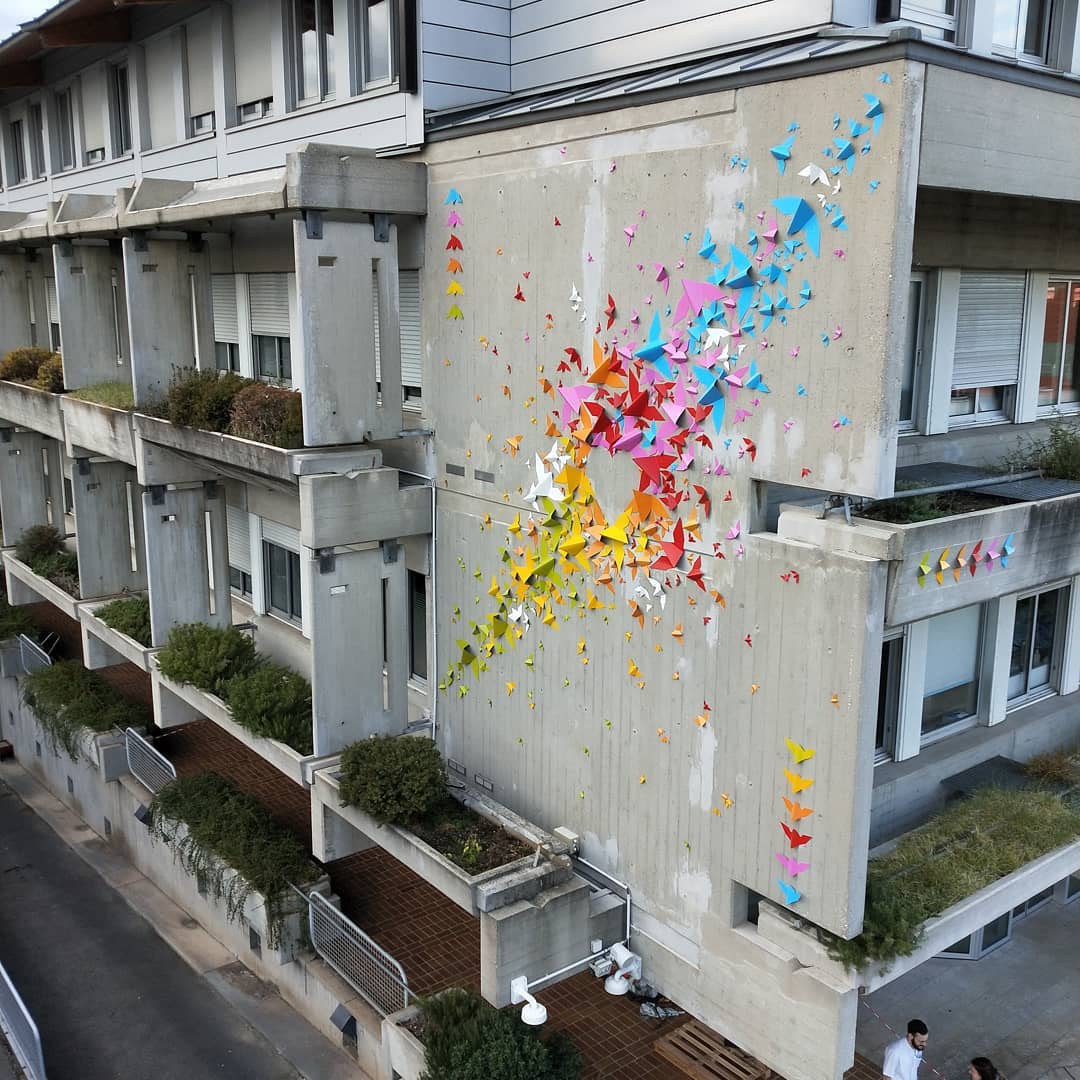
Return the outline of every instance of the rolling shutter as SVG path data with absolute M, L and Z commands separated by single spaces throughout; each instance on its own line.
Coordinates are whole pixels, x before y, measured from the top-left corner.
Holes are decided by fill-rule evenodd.
M 399 318 L 401 369 L 402 386 L 420 389 L 422 385 L 419 270 L 400 270 L 399 275 Z M 376 378 L 381 380 L 381 372 L 377 278 L 373 270 L 372 277 L 372 295 L 375 341 Z
M 299 554 L 301 552 L 300 535 L 297 529 L 263 518 L 262 523 L 262 536 L 263 540 Z
M 227 504 L 227 526 L 229 565 L 250 575 L 251 571 L 249 514 L 244 511 Z
M 960 280 L 957 326 L 953 366 L 952 387 L 956 389 L 1015 384 L 1018 380 L 1022 344 L 1026 285 L 1024 272 L 999 272 L 963 271 Z
M 231 274 L 213 274 L 212 279 L 212 289 L 214 332 L 214 338 L 216 342 L 238 343 L 239 339 L 236 298 L 236 285 L 235 276 Z
M 233 4 L 232 10 L 236 104 L 241 105 L 267 98 L 273 98 L 273 68 L 266 60 L 271 54 L 271 33 L 272 19 L 265 0 L 255 3 Z
M 56 283 L 54 278 L 45 278 L 48 321 L 51 323 L 59 324 L 59 316 Z
M 399 305 L 401 348 L 401 378 L 403 387 L 414 387 L 419 389 L 422 385 L 422 376 L 420 318 L 420 287 L 418 270 L 401 270 L 399 274 Z
M 212 16 L 208 13 L 190 21 L 185 28 L 186 46 L 185 50 L 188 80 L 188 112 L 191 117 L 214 111 L 213 33 Z
M 100 66 L 86 71 L 80 79 L 82 106 L 84 151 L 91 151 L 105 148 L 106 144 L 105 130 L 106 98 L 105 76 L 104 69 Z
M 251 329 L 253 334 L 283 337 L 289 337 L 290 332 L 289 315 L 288 276 L 285 272 L 270 274 L 251 274 L 248 278 L 248 283 Z

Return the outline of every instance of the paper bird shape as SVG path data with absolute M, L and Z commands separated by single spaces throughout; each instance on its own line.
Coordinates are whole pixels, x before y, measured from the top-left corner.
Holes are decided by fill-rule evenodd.
M 795 829 L 781 821 L 781 826 L 793 850 L 808 843 L 813 837 L 809 835 L 800 833 Z
M 800 775 L 793 773 L 789 770 L 785 769 L 784 774 L 794 794 L 798 794 L 802 791 L 812 786 L 814 782 L 813 779 L 804 778 Z
M 811 184 L 818 183 L 828 186 L 829 182 L 828 174 L 819 166 L 813 163 L 809 163 L 803 169 L 799 171 L 799 177 L 809 178 Z
M 797 888 L 783 881 L 778 879 L 778 884 L 784 896 L 785 901 L 788 905 L 792 905 L 796 903 L 801 899 L 802 895 Z
M 793 134 L 781 144 L 771 147 L 770 150 L 771 155 L 776 159 L 779 175 L 784 176 L 787 162 L 791 157 L 791 150 L 796 136 Z
M 812 808 L 805 807 L 796 801 L 789 800 L 786 796 L 782 796 L 782 800 L 789 814 L 794 822 L 798 822 L 813 813 Z
M 808 246 L 815 256 L 820 256 L 820 225 L 815 212 L 807 201 L 799 197 L 786 197 L 772 201 L 775 208 L 782 214 L 789 216 L 790 220 L 787 229 L 787 236 L 793 236 L 802 233 Z
M 448 193 L 444 201 L 444 205 L 455 205 L 463 203 L 462 197 L 456 189 L 451 188 Z
M 785 743 L 789 750 L 792 754 L 797 764 L 810 760 L 816 754 L 816 750 L 807 748 L 789 738 L 785 738 Z
M 782 853 L 776 853 L 777 859 L 789 874 L 793 877 L 805 872 L 810 868 L 810 864 L 801 862 L 790 856 L 785 855 Z

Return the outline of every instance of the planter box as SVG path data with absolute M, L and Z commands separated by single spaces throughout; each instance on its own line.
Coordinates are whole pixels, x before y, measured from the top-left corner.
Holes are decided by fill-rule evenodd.
M 145 672 L 151 672 L 150 657 L 156 650 L 150 647 L 145 647 L 135 640 L 111 627 L 97 616 L 96 612 L 110 601 L 93 601 L 81 606 L 79 610 L 79 619 L 81 624 L 84 656 L 87 668 L 94 669 L 109 666 L 115 662 L 100 645 L 102 644 L 125 660 L 134 664 Z
M 470 914 L 494 911 L 524 899 L 531 899 L 553 886 L 569 881 L 573 874 L 567 846 L 513 814 L 510 810 L 470 789 L 466 789 L 462 802 L 525 842 L 544 847 L 544 856 L 536 867 L 533 854 L 474 875 L 458 866 L 408 830 L 395 825 L 381 824 L 356 807 L 341 805 L 339 777 L 332 768 L 315 771 L 312 788 L 313 814 L 337 814 L 361 834 L 381 847 Z
M 422 1042 L 403 1024 L 420 1016 L 420 1007 L 412 1005 L 383 1019 L 381 1038 L 383 1049 L 383 1075 L 387 1077 L 399 1076 L 401 1080 L 420 1080 L 426 1066 L 426 1051 Z
M 10 602 L 17 604 L 24 604 L 44 600 L 50 602 L 65 614 L 77 621 L 79 608 L 83 601 L 77 600 L 54 583 L 34 572 L 29 566 L 17 559 L 11 551 L 7 550 L 2 555 L 6 573 L 7 591 Z M 28 590 L 37 595 L 33 600 L 24 598 Z
M 135 454 L 132 412 L 64 396 L 61 405 L 63 415 L 65 450 L 69 457 L 78 457 L 75 449 L 79 448 L 135 466 Z
M 314 755 L 303 755 L 287 745 L 272 739 L 257 737 L 234 721 L 226 703 L 217 696 L 190 685 L 179 684 L 161 674 L 152 658 L 150 664 L 153 688 L 155 717 L 159 726 L 166 728 L 189 722 L 196 717 L 204 717 L 212 721 L 300 786 L 306 786 L 312 764 L 319 759 Z
M 7 381 L 0 381 L 0 417 L 19 427 L 30 429 L 59 440 L 65 439 L 61 412 L 61 395 L 47 392 Z

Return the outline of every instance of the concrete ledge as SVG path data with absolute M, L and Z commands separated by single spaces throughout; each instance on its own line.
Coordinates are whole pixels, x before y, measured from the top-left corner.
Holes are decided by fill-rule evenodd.
M 61 410 L 63 415 L 65 450 L 69 457 L 87 456 L 78 454 L 79 448 L 135 466 L 135 454 L 133 424 L 133 414 L 129 411 L 65 396 L 61 400 Z
M 200 717 L 209 719 L 272 765 L 299 786 L 305 787 L 312 763 L 317 760 L 316 755 L 303 755 L 291 747 L 272 739 L 255 736 L 235 721 L 226 703 L 216 696 L 192 686 L 177 683 L 160 674 L 155 660 L 151 657 L 150 666 L 154 703 L 155 718 L 160 728 L 174 727 Z
M 402 1080 L 421 1080 L 426 1064 L 426 1053 L 423 1043 L 403 1025 L 420 1016 L 419 1006 L 413 1005 L 386 1017 L 382 1020 L 382 1043 L 383 1051 L 382 1074 L 389 1077 L 398 1076 Z
M 61 400 L 63 395 L 43 391 L 5 380 L 0 382 L 0 417 L 19 427 L 29 429 L 62 441 L 64 437 L 63 421 L 61 413 Z
M 5 550 L 2 555 L 6 575 L 7 593 L 10 603 L 17 605 L 31 603 L 41 599 L 50 602 L 69 617 L 77 621 L 79 608 L 84 601 L 78 600 L 46 578 L 35 573 L 29 566 L 17 559 L 11 550 Z M 37 595 L 35 600 L 24 599 L 26 589 Z M 19 586 L 23 587 L 21 592 Z
M 1080 870 L 1080 839 L 1035 860 L 964 899 L 924 924 L 924 940 L 910 956 L 900 958 L 884 970 L 871 967 L 861 972 L 858 981 L 869 993 L 879 989 L 911 970 L 1030 897 Z
M 109 652 L 135 665 L 145 672 L 150 673 L 150 656 L 157 650 L 143 646 L 135 640 L 111 627 L 97 616 L 97 611 L 111 601 L 93 601 L 81 606 L 78 613 L 82 634 L 84 662 L 90 670 L 111 666 L 118 661 L 110 659 Z
M 342 819 L 358 832 L 381 847 L 470 914 L 493 911 L 521 900 L 536 897 L 546 889 L 570 879 L 573 873 L 569 857 L 560 853 L 545 857 L 528 856 L 474 875 L 459 867 L 408 830 L 395 825 L 381 824 L 358 808 L 341 804 L 339 777 L 330 768 L 315 771 L 312 792 L 313 818 L 331 813 Z M 526 834 L 519 834 L 512 823 L 523 821 L 504 807 L 499 806 L 503 819 L 490 815 L 493 800 L 480 801 L 479 794 L 467 789 L 470 808 L 497 823 L 526 842 L 544 846 L 538 837 L 548 836 L 530 825 Z M 313 836 L 321 836 L 322 830 L 313 819 Z M 466 798 L 451 789 L 464 803 Z

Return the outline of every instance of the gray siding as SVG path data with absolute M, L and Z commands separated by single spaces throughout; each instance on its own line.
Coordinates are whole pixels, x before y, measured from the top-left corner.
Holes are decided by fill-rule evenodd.
M 424 103 L 426 109 L 435 110 L 470 104 L 506 94 L 511 90 L 510 45 L 511 16 L 509 0 L 424 0 L 422 27 Z
M 668 0 L 512 0 L 511 27 L 512 90 L 518 92 L 655 63 L 672 63 L 718 50 L 786 37 L 830 24 L 832 16 L 832 0 L 682 0 L 677 5 Z

